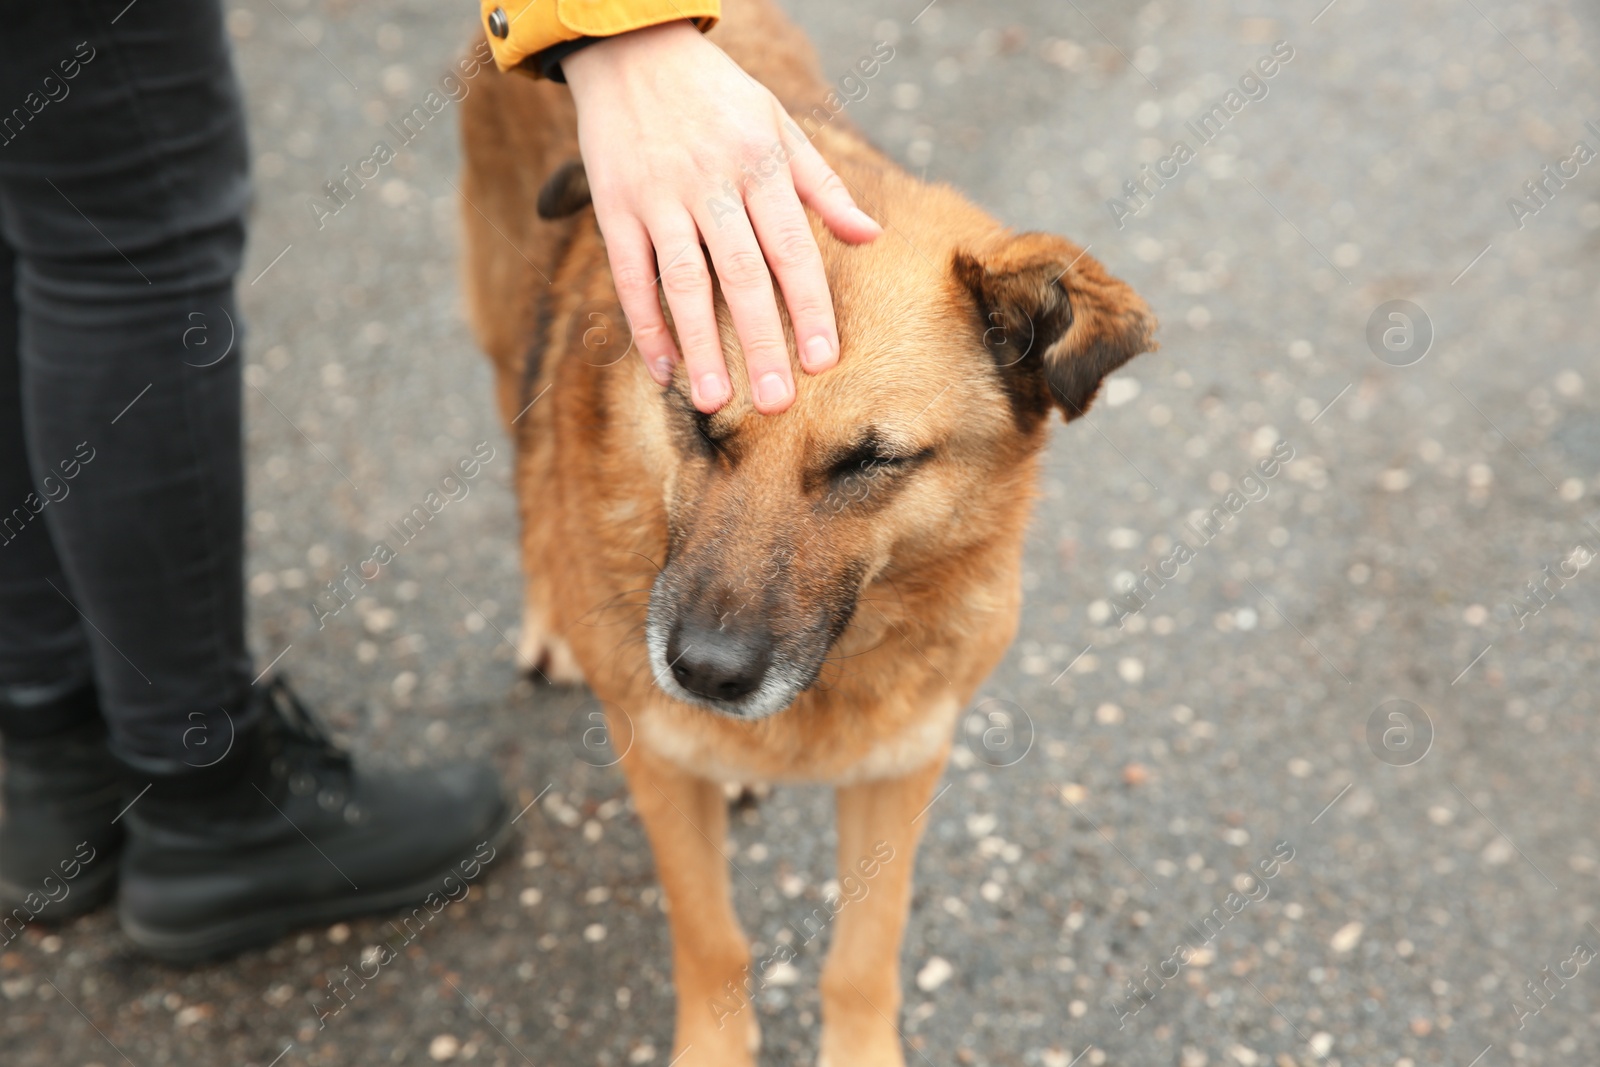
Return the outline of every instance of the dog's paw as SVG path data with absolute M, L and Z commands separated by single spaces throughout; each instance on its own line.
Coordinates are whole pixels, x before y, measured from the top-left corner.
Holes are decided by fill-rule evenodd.
M 521 668 L 533 677 L 558 685 L 582 685 L 586 681 L 568 642 L 563 638 L 532 625 L 525 618 L 517 649 Z

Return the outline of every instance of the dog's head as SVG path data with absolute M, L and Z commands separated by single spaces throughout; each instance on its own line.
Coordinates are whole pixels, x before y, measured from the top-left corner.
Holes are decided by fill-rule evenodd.
M 763 416 L 752 409 L 736 336 L 720 299 L 718 311 L 735 397 L 713 416 L 694 410 L 683 374 L 654 400 L 660 419 L 643 462 L 662 477 L 668 522 L 667 553 L 651 592 L 645 635 L 654 677 L 667 695 L 735 717 L 753 719 L 779 712 L 816 681 L 830 649 L 849 625 L 865 590 L 877 580 L 904 589 L 982 562 L 983 546 L 1020 537 L 1032 491 L 1033 465 L 1052 407 L 1070 421 L 1086 412 L 1104 376 L 1152 346 L 1153 319 L 1141 298 L 1070 241 L 1042 234 L 1003 234 L 969 207 L 967 216 L 947 205 L 931 225 L 901 222 L 919 248 L 891 232 L 869 246 L 851 249 L 821 234 L 843 350 L 837 367 L 814 378 L 795 368 L 798 399 L 783 415 Z

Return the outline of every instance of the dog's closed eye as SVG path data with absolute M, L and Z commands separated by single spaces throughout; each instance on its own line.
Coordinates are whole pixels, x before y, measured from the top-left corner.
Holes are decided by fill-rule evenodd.
M 875 438 L 870 438 L 855 447 L 833 464 L 829 472 L 831 477 L 836 480 L 862 474 L 877 474 L 908 470 L 926 461 L 933 453 L 932 447 L 913 452 L 892 450 Z

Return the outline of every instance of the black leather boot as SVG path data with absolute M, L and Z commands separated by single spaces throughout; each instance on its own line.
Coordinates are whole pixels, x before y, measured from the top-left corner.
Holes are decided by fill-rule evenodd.
M 217 957 L 272 942 L 294 928 L 407 906 L 460 898 L 509 837 L 509 814 L 495 773 L 485 765 L 465 764 L 410 770 L 376 771 L 355 768 L 282 681 L 258 690 L 253 726 L 240 734 L 227 758 L 196 773 L 159 777 L 125 817 L 130 836 L 122 865 L 119 918 L 133 943 L 157 958 L 179 964 Z
M 57 923 L 97 909 L 113 895 L 124 833 L 115 821 L 124 803 L 118 766 L 107 747 L 107 736 L 92 686 L 82 684 L 60 694 L 35 689 L 27 698 L 0 692 L 0 751 L 4 755 L 0 855 L 0 945 L 13 940 L 27 925 Z

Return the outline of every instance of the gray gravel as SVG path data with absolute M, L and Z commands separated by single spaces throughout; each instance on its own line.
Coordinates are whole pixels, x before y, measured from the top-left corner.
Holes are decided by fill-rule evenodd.
M 1520 621 L 1507 607 L 1590 538 L 1600 477 L 1600 370 L 1593 361 L 1600 160 L 1517 221 L 1506 202 L 1583 140 L 1600 150 L 1596 15 L 1577 4 L 1342 0 L 1276 5 L 943 0 L 793 5 L 832 71 L 890 38 L 897 53 L 851 113 L 911 169 L 958 185 L 1010 223 L 1071 234 L 1142 291 L 1163 318 L 1163 350 L 1132 363 L 1088 419 L 1055 435 L 1026 563 L 1030 593 L 1018 642 L 985 691 L 930 820 L 904 959 L 913 1064 L 1350 1065 L 1580 1064 L 1600 1061 L 1600 981 L 1573 946 L 1599 948 L 1594 778 L 1597 573 L 1584 569 Z M 389 934 L 379 920 L 313 931 L 227 964 L 180 972 L 142 962 L 103 912 L 59 930 L 32 929 L 0 957 L 0 1059 L 9 1065 L 482 1063 L 665 1064 L 670 1057 L 669 950 L 647 850 L 618 773 L 582 761 L 586 695 L 518 682 L 509 646 L 519 603 L 509 456 L 459 310 L 455 111 L 449 107 L 319 231 L 308 201 L 435 85 L 471 30 L 468 4 L 229 3 L 251 110 L 259 193 L 246 278 L 253 635 L 262 666 L 274 657 L 346 738 L 378 760 L 473 754 L 493 758 L 527 804 L 516 854 L 319 1030 L 315 1008 L 330 979 Z M 830 799 L 821 789 L 782 789 L 736 826 L 741 911 L 759 953 L 818 901 L 831 874 Z M 346 611 L 316 626 L 309 598 L 482 440 L 499 450 L 481 478 Z M 1170 557 L 1194 510 L 1216 507 L 1281 439 L 1295 455 L 1142 610 L 1125 619 L 1127 581 Z M 794 983 L 762 994 L 767 1064 L 814 1061 L 819 955 L 806 949 Z M 1186 127 L 1281 41 L 1294 54 L 1204 147 Z M 1365 336 L 1375 308 L 1403 298 L 1425 309 L 1431 347 L 1377 359 Z M 1120 227 L 1106 201 L 1183 139 L 1198 151 Z M 1009 709 L 1029 744 L 998 755 L 981 744 L 987 712 Z M 1538 979 L 1551 991 L 1536 1015 L 1524 985 Z M 1127 981 L 1149 975 L 1150 1000 L 1129 1000 Z

